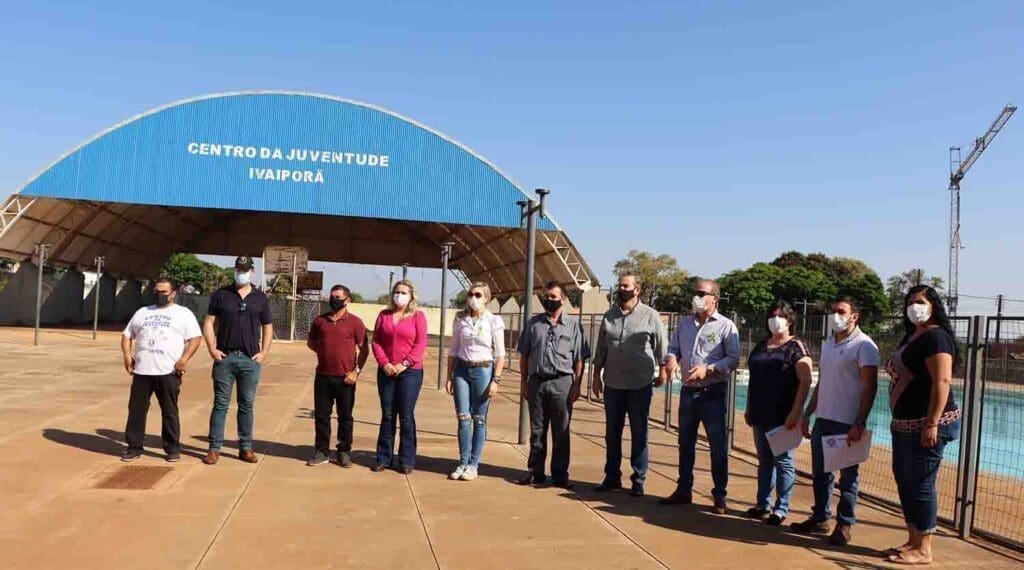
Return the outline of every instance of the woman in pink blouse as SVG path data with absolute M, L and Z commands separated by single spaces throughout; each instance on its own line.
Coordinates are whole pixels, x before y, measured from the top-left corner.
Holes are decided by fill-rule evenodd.
M 427 321 L 423 312 L 417 310 L 417 300 L 413 284 L 405 279 L 394 284 L 389 308 L 379 314 L 374 328 L 372 347 L 378 366 L 377 381 L 381 407 L 381 419 L 377 448 L 376 463 L 371 470 L 378 472 L 392 465 L 394 452 L 395 418 L 399 417 L 400 437 L 397 468 L 404 474 L 412 473 L 416 455 L 416 439 L 415 407 L 423 382 L 423 361 L 427 344 Z

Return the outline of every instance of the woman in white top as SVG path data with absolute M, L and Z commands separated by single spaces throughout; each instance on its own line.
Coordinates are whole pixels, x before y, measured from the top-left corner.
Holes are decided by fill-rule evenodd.
M 454 322 L 448 358 L 448 376 L 445 390 L 454 397 L 458 426 L 458 436 L 460 452 L 460 465 L 449 477 L 453 480 L 471 481 L 477 477 L 480 456 L 486 439 L 486 422 L 490 398 L 497 394 L 498 386 L 505 363 L 504 323 L 502 319 L 483 308 L 491 298 L 489 286 L 481 281 L 472 285 L 468 294 L 466 308 L 458 313 Z

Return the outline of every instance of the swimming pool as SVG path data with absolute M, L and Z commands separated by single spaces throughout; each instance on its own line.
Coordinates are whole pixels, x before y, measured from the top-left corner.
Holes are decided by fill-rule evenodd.
M 1024 479 L 1024 390 L 1018 392 L 1002 389 L 987 388 L 985 394 L 980 462 L 980 469 L 991 473 Z M 873 442 L 891 448 L 891 435 L 889 427 L 891 419 L 889 396 L 889 378 L 881 374 L 876 400 L 868 419 L 868 427 L 874 431 Z M 746 377 L 741 376 L 737 384 L 736 399 L 736 409 L 741 412 L 746 409 L 747 393 Z M 954 463 L 958 461 L 960 439 L 948 445 L 944 454 L 945 461 Z M 962 388 L 954 387 L 954 394 L 962 408 L 963 398 Z M 673 383 L 674 392 L 678 393 L 679 383 Z

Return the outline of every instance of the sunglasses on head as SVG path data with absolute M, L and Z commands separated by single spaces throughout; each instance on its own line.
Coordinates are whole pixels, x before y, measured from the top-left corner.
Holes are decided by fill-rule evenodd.
M 692 293 L 696 296 L 703 298 L 703 297 L 708 296 L 714 296 L 714 294 L 713 293 L 704 291 L 697 290 Z
M 238 309 L 239 313 L 246 313 L 247 311 L 247 305 L 245 301 L 243 301 L 239 303 Z

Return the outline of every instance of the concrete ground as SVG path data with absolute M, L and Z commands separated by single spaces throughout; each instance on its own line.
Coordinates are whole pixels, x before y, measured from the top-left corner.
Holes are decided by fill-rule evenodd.
M 621 493 L 602 497 L 590 489 L 601 478 L 604 452 L 602 409 L 582 402 L 574 412 L 572 474 L 577 490 L 522 488 L 511 483 L 524 472 L 525 448 L 513 444 L 518 429 L 515 397 L 495 399 L 491 409 L 489 439 L 479 480 L 468 483 L 445 479 L 457 462 L 454 410 L 449 396 L 433 388 L 437 361 L 431 361 L 418 407 L 419 454 L 416 473 L 370 472 L 379 414 L 372 366 L 358 385 L 354 468 L 345 470 L 333 464 L 311 468 L 303 464 L 312 451 L 312 371 L 316 359 L 301 345 L 275 344 L 259 388 L 256 410 L 257 465 L 237 461 L 233 447 L 216 467 L 202 465 L 211 395 L 208 356 L 201 350 L 186 376 L 180 401 L 184 456 L 180 464 L 165 464 L 159 444 L 159 409 L 154 401 L 149 418 L 146 456 L 125 469 L 120 461 L 129 379 L 122 371 L 116 333 L 104 333 L 94 342 L 88 332 L 45 330 L 40 347 L 31 347 L 32 330 L 0 328 L 0 568 L 337 568 L 360 567 L 448 568 L 713 568 L 717 567 L 862 568 L 884 567 L 878 551 L 903 542 L 902 520 L 890 510 L 861 503 L 852 546 L 834 549 L 818 538 L 795 536 L 742 518 L 754 495 L 754 464 L 746 455 L 731 458 L 731 514 L 717 517 L 709 512 L 711 486 L 706 449 L 699 450 L 695 507 L 659 507 L 655 500 L 674 489 L 676 450 L 673 435 L 654 429 L 648 496 L 638 500 Z M 1024 559 L 983 543 L 962 541 L 946 533 L 936 540 L 937 567 L 1020 568 Z M 811 503 L 810 487 L 802 480 L 796 491 L 792 521 L 804 518 Z M 229 414 L 228 437 L 235 433 L 233 413 Z

